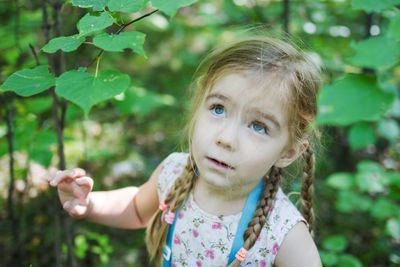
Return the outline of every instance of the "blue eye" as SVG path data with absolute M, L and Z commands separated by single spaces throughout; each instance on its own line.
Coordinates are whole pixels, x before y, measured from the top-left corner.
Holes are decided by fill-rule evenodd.
M 258 133 L 263 134 L 267 134 L 268 132 L 268 130 L 264 123 L 259 122 L 255 121 L 256 122 L 252 122 L 250 125 L 251 128 Z
M 225 111 L 224 107 L 221 105 L 213 105 L 211 108 L 212 115 L 213 114 L 217 116 L 221 116 L 224 115 Z

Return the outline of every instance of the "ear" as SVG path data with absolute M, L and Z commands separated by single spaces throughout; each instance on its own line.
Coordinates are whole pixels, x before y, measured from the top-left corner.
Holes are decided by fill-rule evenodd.
M 283 151 L 281 156 L 274 164 L 276 167 L 283 168 L 288 166 L 300 156 L 308 148 L 309 144 L 308 140 L 304 139 L 291 147 Z

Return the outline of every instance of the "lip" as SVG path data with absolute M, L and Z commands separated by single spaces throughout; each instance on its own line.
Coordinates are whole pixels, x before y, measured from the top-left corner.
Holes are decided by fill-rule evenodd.
M 211 157 L 206 157 L 206 158 L 212 165 L 217 167 L 219 168 L 232 170 L 235 168 L 231 166 L 225 162 L 219 160 Z

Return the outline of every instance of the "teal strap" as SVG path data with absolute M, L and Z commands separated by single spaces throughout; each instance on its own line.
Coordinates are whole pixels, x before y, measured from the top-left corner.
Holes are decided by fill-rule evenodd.
M 257 207 L 258 201 L 260 197 L 264 183 L 262 178 L 257 187 L 251 191 L 246 201 L 238 226 L 233 243 L 230 253 L 228 261 L 228 265 L 232 263 L 235 259 L 236 254 L 244 244 L 243 236 L 248 226 L 248 225 L 252 218 Z
M 233 243 L 229 257 L 228 261 L 228 265 L 232 263 L 235 258 L 236 254 L 244 244 L 243 235 L 248 226 L 248 224 L 252 218 L 257 206 L 262 190 L 264 182 L 262 178 L 261 180 L 255 189 L 252 190 L 246 200 L 245 204 L 238 226 Z M 171 267 L 172 251 L 172 245 L 173 235 L 180 208 L 175 212 L 175 217 L 173 223 L 169 227 L 167 237 L 166 244 L 163 250 L 163 267 Z

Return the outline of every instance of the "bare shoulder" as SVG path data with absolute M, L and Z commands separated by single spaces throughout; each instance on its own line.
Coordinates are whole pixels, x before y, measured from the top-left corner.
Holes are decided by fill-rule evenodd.
M 289 232 L 286 236 L 280 248 L 275 260 L 275 267 L 322 267 L 322 265 L 318 251 L 314 242 L 306 226 L 303 222 L 298 222 Z

